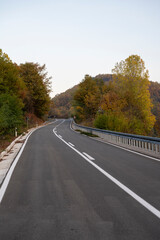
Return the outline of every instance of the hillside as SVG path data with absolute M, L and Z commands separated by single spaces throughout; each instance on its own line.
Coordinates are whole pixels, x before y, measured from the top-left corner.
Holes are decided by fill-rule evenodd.
M 108 81 L 112 80 L 112 74 L 100 74 L 94 77 L 96 79 L 100 79 L 104 81 L 104 82 L 108 82 Z
M 66 91 L 62 93 L 55 96 L 51 101 L 51 107 L 49 112 L 49 116 L 51 117 L 64 118 L 69 118 L 71 116 L 72 108 L 72 102 L 73 96 L 78 87 L 78 85 L 75 85 L 73 88 L 69 89 Z
M 49 114 L 51 117 L 55 116 L 58 118 L 66 118 L 71 117 L 71 116 L 73 112 L 72 104 L 73 96 L 78 87 L 78 85 L 76 85 L 72 88 L 71 88 L 64 92 L 55 96 L 52 100 L 51 108 Z M 96 76 L 93 78 L 103 80 L 104 82 L 108 82 L 108 81 L 112 80 L 112 74 L 100 74 Z
M 58 118 L 66 118 L 70 117 L 73 112 L 72 102 L 73 100 L 73 96 L 78 87 L 78 85 L 77 85 L 72 88 L 60 94 L 55 96 L 52 100 L 52 103 L 50 111 L 50 116 L 55 116 Z M 155 136 L 160 135 L 160 85 L 158 82 L 154 82 L 150 81 L 150 85 L 149 89 L 153 105 L 152 112 L 156 117 L 156 123 L 154 129 L 154 133 L 153 133 Z M 106 83 L 112 80 L 112 74 L 100 74 L 94 77 L 97 79 L 101 79 Z

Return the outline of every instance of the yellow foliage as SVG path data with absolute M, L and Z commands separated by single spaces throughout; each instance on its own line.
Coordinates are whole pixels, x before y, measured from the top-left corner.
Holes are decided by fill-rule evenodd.
M 134 133 L 139 125 L 138 131 L 144 134 L 148 134 L 153 127 L 155 122 L 155 118 L 151 111 L 152 105 L 150 97 L 149 88 L 149 77 L 148 70 L 145 69 L 144 61 L 137 55 L 133 55 L 128 57 L 125 61 L 121 61 L 121 62 L 116 64 L 115 68 L 113 70 L 114 75 L 113 78 L 115 90 L 120 99 L 123 99 L 126 103 L 122 109 L 123 113 L 130 119 L 130 127 Z M 133 128 L 134 125 L 134 130 Z

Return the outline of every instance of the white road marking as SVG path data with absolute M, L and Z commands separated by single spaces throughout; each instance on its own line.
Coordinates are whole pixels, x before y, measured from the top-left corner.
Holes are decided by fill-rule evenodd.
M 119 148 L 132 153 L 145 157 L 153 160 L 156 161 L 160 162 L 160 159 L 158 159 L 154 157 L 149 156 L 138 152 L 136 152 L 133 150 L 128 149 L 121 146 L 119 146 L 115 144 L 103 141 L 103 140 L 98 139 L 94 139 L 92 140 L 98 141 L 103 143 L 108 144 L 115 147 Z
M 80 152 L 76 149 L 73 147 L 63 139 L 62 139 L 54 132 L 54 128 L 53 130 L 54 134 L 62 141 L 67 145 L 73 150 L 76 152 L 82 157 L 89 163 L 93 166 L 99 171 L 103 174 L 119 187 L 124 191 L 138 202 L 147 209 L 153 214 L 159 218 L 160 218 L 160 211 L 153 206 L 142 198 L 135 193 L 119 181 L 104 170 L 92 161 L 90 160 Z
M 55 129 L 66 121 L 64 120 L 58 124 L 54 129 L 54 131 L 58 129 Z
M 41 128 L 45 127 L 47 126 L 42 126 L 42 127 L 35 129 L 31 132 L 29 134 L 20 150 L 18 154 L 14 160 L 4 180 L 2 186 L 1 184 L 0 193 L 0 203 L 1 203 L 7 188 L 12 175 L 15 168 L 24 149 L 29 138 L 33 132 Z M 48 123 L 50 124 L 54 123 L 58 120 L 53 121 L 55 122 Z
M 100 139 L 89 137 L 89 138 L 94 140 L 97 141 L 110 145 L 115 147 L 118 148 L 122 149 L 126 151 L 131 152 L 138 155 L 151 159 L 155 161 L 159 161 L 160 163 L 160 159 L 156 158 L 157 157 L 152 157 L 148 155 L 134 151 L 135 150 L 131 150 L 121 146 L 119 146 L 115 144 L 104 141 L 102 140 L 104 139 Z M 80 133 L 76 131 L 71 127 L 71 123 L 70 125 L 70 129 L 76 133 Z
M 75 145 L 70 142 L 68 142 L 70 145 L 74 147 Z
M 32 133 L 38 129 L 36 129 L 31 132 L 30 133 L 26 139 L 25 142 L 21 148 L 18 154 L 12 164 L 6 176 L 2 185 L 0 189 L 0 204 L 2 200 L 8 185 L 13 172 L 16 165 L 22 153 L 29 138 Z
M 95 160 L 94 158 L 87 154 L 88 153 L 83 152 L 84 155 L 88 157 L 88 159 L 92 161 Z
M 61 137 L 63 136 L 59 135 L 60 138 L 63 138 Z

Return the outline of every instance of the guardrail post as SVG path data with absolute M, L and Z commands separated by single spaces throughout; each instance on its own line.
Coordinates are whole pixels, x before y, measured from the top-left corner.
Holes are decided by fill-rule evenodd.
M 134 140 L 134 148 L 135 146 L 135 138 Z
M 145 142 L 145 149 L 147 149 L 147 142 Z
M 148 143 L 148 148 L 150 152 L 151 150 L 151 145 L 152 144 Z
M 155 153 L 159 152 L 156 150 L 158 150 L 157 145 L 156 143 L 155 146 Z

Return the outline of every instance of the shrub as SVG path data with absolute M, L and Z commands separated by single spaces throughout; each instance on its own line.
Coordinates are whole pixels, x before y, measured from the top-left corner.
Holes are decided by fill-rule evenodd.
M 96 117 L 95 121 L 94 122 L 94 126 L 97 128 L 102 129 L 106 129 L 107 117 L 105 114 L 98 114 Z

